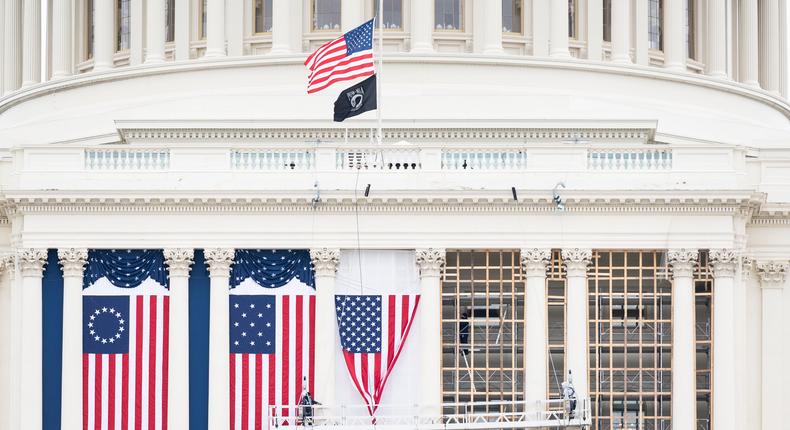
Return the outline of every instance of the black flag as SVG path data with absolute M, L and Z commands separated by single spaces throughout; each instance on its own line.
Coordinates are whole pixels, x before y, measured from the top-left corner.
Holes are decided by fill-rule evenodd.
M 334 105 L 334 122 L 341 122 L 348 118 L 356 116 L 365 112 L 377 109 L 376 82 L 376 76 L 375 74 L 357 84 L 342 91 Z

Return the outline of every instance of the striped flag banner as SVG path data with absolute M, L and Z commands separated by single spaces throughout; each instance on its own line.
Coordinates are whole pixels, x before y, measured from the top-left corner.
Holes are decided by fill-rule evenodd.
M 295 405 L 299 403 L 302 391 L 302 382 L 307 379 L 309 392 L 314 393 L 315 321 L 316 302 L 314 294 L 287 294 L 290 286 L 278 288 L 257 287 L 261 294 L 232 294 L 230 300 L 230 429 L 235 430 L 257 430 L 268 428 L 267 421 L 271 405 Z M 290 408 L 277 408 L 274 413 L 282 417 L 297 416 L 297 411 Z
M 307 92 L 310 94 L 318 92 L 327 88 L 335 83 L 369 76 L 375 73 L 373 50 L 374 21 L 370 20 L 349 31 L 341 36 L 322 45 L 307 58 L 304 63 L 309 71 Z
M 167 422 L 169 307 L 169 297 L 165 295 L 133 295 L 99 296 L 84 295 L 83 300 L 83 430 L 167 430 Z

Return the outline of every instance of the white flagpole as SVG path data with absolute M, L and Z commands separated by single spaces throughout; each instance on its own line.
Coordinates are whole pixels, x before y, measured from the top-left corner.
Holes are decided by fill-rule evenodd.
M 378 0 L 378 29 L 379 33 L 378 66 L 376 82 L 377 86 L 376 90 L 377 94 L 377 114 L 378 136 L 378 144 L 381 145 L 383 140 L 382 123 L 382 100 L 381 83 L 383 64 L 383 57 L 384 53 L 383 48 L 383 38 L 384 34 L 383 19 L 384 12 L 383 7 L 383 0 Z

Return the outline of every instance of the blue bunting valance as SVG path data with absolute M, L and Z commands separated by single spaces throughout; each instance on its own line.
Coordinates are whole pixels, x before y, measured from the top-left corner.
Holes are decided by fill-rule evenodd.
M 99 279 L 105 276 L 115 287 L 126 288 L 133 288 L 138 286 L 149 277 L 169 289 L 169 277 L 164 261 L 164 255 L 162 250 L 114 250 L 94 249 L 88 251 L 88 257 L 83 279 L 83 288 L 87 288 Z
M 315 288 L 314 274 L 311 265 L 309 250 L 254 250 L 236 249 L 231 273 L 230 284 L 231 288 L 236 287 L 247 278 L 251 278 L 260 285 L 266 288 L 276 288 L 284 286 L 295 277 L 308 286 Z

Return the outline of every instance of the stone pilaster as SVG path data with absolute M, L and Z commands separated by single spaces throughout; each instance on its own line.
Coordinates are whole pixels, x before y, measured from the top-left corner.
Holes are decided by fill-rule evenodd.
M 531 248 L 529 249 L 521 249 L 520 256 L 526 282 L 526 309 L 525 348 L 526 366 L 524 387 L 525 391 L 525 398 L 528 412 L 544 411 L 542 403 L 545 399 L 548 385 L 547 370 L 548 361 L 547 318 L 546 270 L 551 258 L 551 249 Z
M 445 249 L 428 248 L 415 250 L 415 261 L 419 269 L 421 290 L 419 313 L 422 328 L 419 334 L 421 360 L 423 364 L 420 368 L 421 387 L 419 401 L 421 406 L 420 413 L 429 416 L 435 416 L 441 413 L 442 393 L 441 358 L 441 272 L 445 262 Z
M 205 249 L 205 259 L 209 269 L 210 282 L 209 369 L 209 395 L 208 428 L 224 428 L 229 424 L 230 414 L 228 399 L 229 385 L 229 362 L 228 358 L 229 344 L 229 292 L 230 268 L 234 260 L 235 253 L 234 249 L 226 248 Z
M 668 251 L 668 261 L 672 268 L 673 282 L 672 295 L 673 315 L 672 328 L 673 332 L 672 373 L 672 398 L 673 428 L 687 430 L 692 430 L 696 429 L 695 344 L 695 307 L 693 277 L 694 268 L 698 261 L 699 254 L 696 249 L 677 249 Z
M 567 346 L 566 355 L 567 369 L 572 372 L 572 379 L 575 390 L 579 398 L 584 399 L 589 398 L 588 345 L 588 306 L 587 269 L 592 260 L 592 250 L 583 248 L 570 248 L 561 250 L 562 261 L 566 268 L 567 277 L 566 300 L 566 331 L 567 335 L 566 342 Z M 577 411 L 582 405 L 581 401 L 577 405 Z

